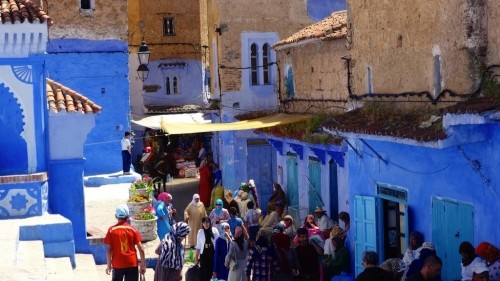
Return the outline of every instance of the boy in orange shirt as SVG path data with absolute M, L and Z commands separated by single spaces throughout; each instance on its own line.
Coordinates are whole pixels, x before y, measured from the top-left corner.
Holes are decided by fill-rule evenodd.
M 127 220 L 129 216 L 129 211 L 127 205 L 121 205 L 116 208 L 115 216 L 118 220 L 117 224 L 109 228 L 104 240 L 104 241 L 108 246 L 106 255 L 107 263 L 106 274 L 113 272 L 112 277 L 112 281 L 122 281 L 124 277 L 126 281 L 137 281 L 139 278 L 138 263 L 136 248 L 139 252 L 141 260 L 140 269 L 141 274 L 145 273 L 146 268 L 145 261 L 145 256 L 143 248 L 141 244 L 142 239 L 138 231 L 127 223 Z

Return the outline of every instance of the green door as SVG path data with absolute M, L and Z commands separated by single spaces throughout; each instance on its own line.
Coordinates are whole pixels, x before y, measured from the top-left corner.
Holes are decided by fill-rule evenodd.
M 324 205 L 321 196 L 322 196 L 321 185 L 321 163 L 317 158 L 311 157 L 309 159 L 308 183 L 309 185 L 308 189 L 309 203 L 309 213 L 313 213 L 316 207 L 319 206 L 323 207 Z
M 286 166 L 287 172 L 287 196 L 288 206 L 299 206 L 298 187 L 298 170 L 297 155 L 289 153 L 286 160 L 287 168 Z

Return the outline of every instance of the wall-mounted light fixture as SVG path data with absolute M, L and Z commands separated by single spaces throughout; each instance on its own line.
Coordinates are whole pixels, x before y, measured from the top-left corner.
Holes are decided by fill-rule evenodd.
M 148 67 L 150 54 L 149 48 L 145 42 L 143 40 L 139 48 L 138 53 L 139 66 L 137 70 L 137 72 L 139 79 L 144 82 L 148 77 L 149 71 Z
M 148 77 L 149 71 L 148 66 L 144 64 L 140 64 L 137 70 L 137 73 L 140 80 L 144 82 Z

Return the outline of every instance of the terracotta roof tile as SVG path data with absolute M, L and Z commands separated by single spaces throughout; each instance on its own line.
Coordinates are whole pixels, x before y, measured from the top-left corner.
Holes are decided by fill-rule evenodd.
M 421 123 L 431 116 L 427 113 L 419 114 L 415 112 L 410 113 L 404 112 L 399 112 L 395 111 L 382 113 L 366 108 L 361 108 L 329 118 L 321 126 L 331 131 L 360 133 L 364 134 L 386 136 L 390 136 L 399 138 L 403 138 L 426 142 L 441 140 L 447 137 L 441 126 L 441 120 L 434 125 L 424 128 L 420 128 Z
M 47 95 L 47 100 L 49 111 L 57 113 L 59 112 L 78 113 L 88 114 L 93 113 L 97 113 L 101 111 L 102 107 L 96 104 L 84 96 L 71 89 L 60 84 L 50 79 L 46 79 L 47 83 L 46 87 Z
M 500 111 L 500 97 L 483 97 L 475 99 L 467 101 L 460 102 L 452 106 L 442 109 L 443 114 L 447 113 L 452 114 L 478 114 L 490 111 Z
M 419 141 L 428 142 L 445 139 L 447 136 L 442 127 L 442 118 L 424 128 L 420 127 L 422 123 L 428 121 L 430 116 L 433 115 L 440 117 L 445 114 L 480 114 L 493 111 L 500 111 L 500 96 L 496 97 L 482 97 L 458 103 L 452 106 L 444 108 L 433 114 L 429 112 L 405 112 L 401 110 L 392 109 L 387 112 L 382 113 L 372 109 L 374 105 L 370 105 L 369 108 L 361 108 L 328 118 L 321 126 L 331 131 L 342 132 L 349 132 L 373 135 L 389 136 L 393 137 L 411 139 Z
M 42 9 L 40 4 L 33 0 L 0 0 L 0 19 L 2 24 L 15 24 L 24 23 L 26 20 L 30 23 L 47 22 L 49 26 L 52 24 L 52 20 Z
M 297 32 L 289 37 L 278 42 L 273 45 L 273 48 L 287 45 L 310 39 L 317 39 L 325 41 L 333 40 L 346 37 L 347 31 L 347 13 L 344 9 L 344 11 L 334 12 L 328 17 Z
M 202 109 L 200 106 L 194 105 L 173 106 L 171 105 L 145 105 L 146 109 L 147 109 L 149 114 L 154 113 L 191 113 L 198 112 Z

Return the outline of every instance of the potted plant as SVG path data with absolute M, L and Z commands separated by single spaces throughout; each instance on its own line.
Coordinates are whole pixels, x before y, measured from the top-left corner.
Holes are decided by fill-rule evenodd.
M 147 198 L 151 198 L 151 195 L 154 189 L 154 182 L 152 178 L 148 176 L 143 176 L 142 179 L 136 179 L 131 185 L 129 189 L 129 197 L 131 197 L 134 195 L 140 194 L 146 196 Z
M 141 235 L 143 241 L 150 241 L 156 239 L 157 235 L 157 218 L 154 212 L 154 208 L 150 205 L 148 207 L 144 208 L 135 214 L 130 217 L 130 224 L 138 230 Z

